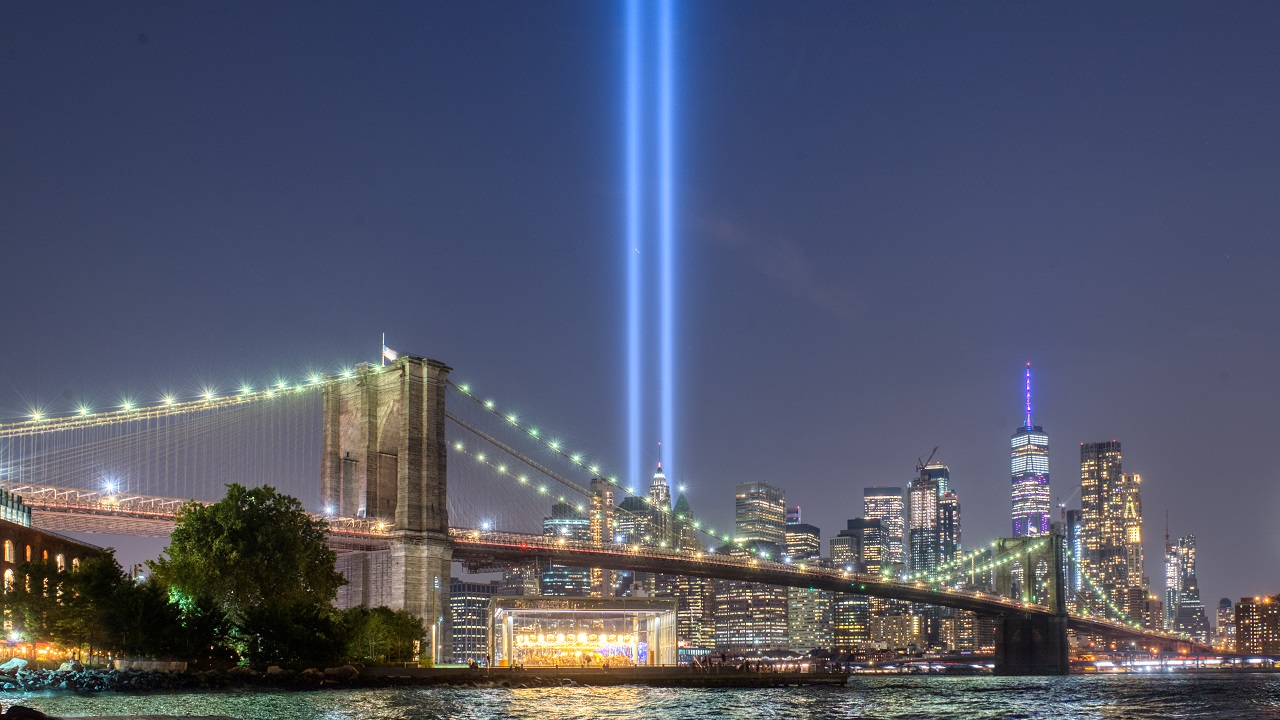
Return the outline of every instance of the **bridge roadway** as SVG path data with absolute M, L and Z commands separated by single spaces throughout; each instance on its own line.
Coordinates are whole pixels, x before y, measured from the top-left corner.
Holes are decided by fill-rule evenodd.
M 591 567 L 753 582 L 782 586 L 819 589 L 951 607 L 988 615 L 1051 616 L 1048 606 L 1024 602 L 981 591 L 932 586 L 814 566 L 799 565 L 698 551 L 677 551 L 637 545 L 598 545 L 539 535 L 450 528 L 454 560 L 481 563 L 519 563 L 534 560 L 577 567 Z M 119 495 L 57 488 L 14 487 L 32 509 L 34 526 L 48 530 L 166 538 L 173 530 L 175 511 L 186 501 L 172 498 Z M 378 520 L 315 516 L 329 523 L 329 546 L 339 553 L 386 550 L 395 528 Z M 1210 648 L 1174 635 L 1136 629 L 1121 623 L 1073 614 L 1068 616 L 1068 627 L 1079 632 L 1118 639 L 1178 646 L 1192 652 L 1211 652 Z
M 575 567 L 591 567 L 753 582 L 780 586 L 817 589 L 950 607 L 987 615 L 1053 616 L 1052 610 L 1044 605 L 1024 602 L 981 591 L 931 586 L 828 568 L 698 551 L 678 551 L 635 545 L 585 543 L 538 535 L 450 528 L 454 559 L 482 563 L 517 563 L 535 560 Z M 1136 629 L 1122 623 L 1070 614 L 1067 627 L 1078 632 L 1121 640 L 1134 640 L 1146 647 L 1153 643 L 1185 647 L 1192 652 L 1211 652 L 1212 648 L 1189 641 L 1179 636 Z

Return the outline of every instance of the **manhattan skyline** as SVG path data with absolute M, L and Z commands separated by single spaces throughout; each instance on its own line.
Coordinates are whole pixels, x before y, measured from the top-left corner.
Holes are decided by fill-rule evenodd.
M 1141 5 L 994 10 L 975 7 L 809 6 L 795 12 L 756 2 L 684 5 L 676 22 L 679 313 L 678 477 L 696 511 L 727 525 L 737 482 L 778 484 L 826 534 L 861 514 L 863 487 L 908 485 L 915 459 L 937 446 L 964 504 L 964 537 L 984 540 L 1009 534 L 1009 432 L 1022 422 L 1020 367 L 1035 364 L 1036 422 L 1052 433 L 1051 498 L 1067 498 L 1079 480 L 1078 443 L 1121 440 L 1125 471 L 1143 474 L 1147 575 L 1159 582 L 1165 509 L 1175 537 L 1195 533 L 1203 599 L 1274 593 L 1280 584 L 1280 492 L 1252 460 L 1275 442 L 1273 407 L 1280 388 L 1268 361 L 1280 346 L 1269 286 L 1280 162 L 1280 102 L 1270 88 L 1280 10 L 1243 5 L 1227 17 L 1195 4 L 1151 19 Z M 186 389 L 375 360 L 382 331 L 391 347 L 448 361 L 458 378 L 512 402 L 622 471 L 626 463 L 621 64 L 624 22 L 616 5 L 563 3 L 546 8 L 439 6 L 301 12 L 304 6 L 159 8 L 152 6 L 4 7 L 0 35 L 9 55 L 0 82 L 11 102 L 1 138 L 0 231 L 11 254 L 8 293 L 15 307 L 0 354 L 4 418 L 83 395 L 105 404 L 124 394 L 154 400 L 167 387 Z

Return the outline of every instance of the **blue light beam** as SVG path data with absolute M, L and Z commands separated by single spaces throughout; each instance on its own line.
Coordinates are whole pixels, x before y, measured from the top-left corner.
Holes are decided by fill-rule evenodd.
M 673 142 L 673 28 L 674 0 L 662 0 L 659 9 L 659 138 L 660 224 L 660 277 L 661 429 L 662 440 L 667 460 L 667 473 L 674 478 L 678 477 L 678 446 L 675 440 L 674 403 L 675 389 L 674 364 L 674 288 L 675 280 L 673 266 L 674 243 Z
M 626 123 L 625 127 L 627 206 L 626 211 L 627 303 L 628 451 L 629 473 L 627 480 L 634 483 L 641 477 L 642 392 L 641 358 L 641 314 L 642 304 L 640 280 L 641 262 L 641 139 L 640 116 L 641 65 L 640 58 L 640 10 L 641 0 L 628 0 L 626 4 L 626 36 L 625 89 Z

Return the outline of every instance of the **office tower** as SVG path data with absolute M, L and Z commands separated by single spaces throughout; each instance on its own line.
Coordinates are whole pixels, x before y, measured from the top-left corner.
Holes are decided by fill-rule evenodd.
M 1025 414 L 1023 426 L 1017 429 L 1011 437 L 1012 509 L 1013 537 L 1042 535 L 1049 531 L 1051 519 L 1048 436 L 1041 427 L 1032 423 L 1031 382 L 1030 363 L 1027 363 L 1025 374 Z
M 789 648 L 794 652 L 807 653 L 813 650 L 832 648 L 832 606 L 833 592 L 809 588 L 787 588 L 787 616 Z M 813 562 L 820 562 L 816 557 Z
M 1219 649 L 1228 652 L 1234 651 L 1236 643 L 1235 609 L 1229 598 L 1222 598 L 1217 609 L 1217 628 L 1215 646 Z
M 674 578 L 673 595 L 677 601 L 677 647 L 709 650 L 715 646 L 714 589 L 714 580 L 681 575 Z
M 933 463 L 918 468 L 920 474 L 912 480 L 908 488 L 907 519 L 908 569 L 912 574 L 932 572 L 942 563 L 942 546 L 941 501 L 943 495 L 950 492 L 949 469 L 941 463 Z
M 1209 643 L 1209 626 L 1199 594 L 1196 572 L 1196 539 L 1193 533 L 1178 539 L 1174 544 L 1174 554 L 1177 559 L 1178 583 L 1177 607 L 1174 616 L 1174 632 L 1186 635 L 1205 643 Z
M 488 655 L 488 634 L 490 602 L 499 590 L 499 580 L 486 583 L 465 582 L 457 578 L 451 578 L 450 586 L 448 627 L 452 642 L 452 663 L 463 664 L 473 661 L 484 662 Z
M 786 588 L 742 581 L 717 580 L 715 584 L 715 649 L 730 653 L 748 653 L 784 649 L 788 648 L 788 596 Z M 750 541 L 742 547 L 731 545 L 719 550 L 736 557 L 758 557 L 762 554 L 776 559 L 783 551 L 781 546 L 761 541 Z M 778 519 L 784 516 L 779 504 Z
M 540 595 L 541 589 L 541 574 L 534 560 L 524 563 L 510 566 L 504 571 L 498 587 L 497 594 L 504 597 L 535 597 Z
M 673 538 L 674 548 L 696 549 L 702 546 L 693 525 L 694 519 L 689 503 L 685 494 L 681 492 L 677 497 L 673 511 Z
M 639 496 L 627 496 L 619 503 L 615 511 L 614 530 L 615 541 L 624 544 L 656 545 L 652 529 L 651 507 L 647 499 Z
M 866 519 L 883 521 L 887 529 L 888 556 L 884 559 L 888 564 L 905 565 L 904 545 L 905 541 L 905 507 L 902 487 L 871 487 L 864 489 L 864 503 L 863 514 Z
M 1112 593 L 1113 600 L 1130 619 L 1158 627 L 1161 619 L 1149 617 L 1148 600 L 1150 594 L 1148 580 L 1144 575 L 1144 556 L 1142 542 L 1141 476 L 1137 474 L 1122 474 L 1120 480 L 1120 490 L 1122 501 L 1122 525 L 1124 552 L 1124 563 L 1123 576 L 1126 580 L 1118 595 Z
M 788 521 L 785 526 L 785 556 L 790 558 L 794 562 L 817 560 L 821 554 L 821 532 L 819 528 L 813 525 L 801 522 L 800 509 L 798 505 L 787 512 Z
M 1236 653 L 1244 655 L 1280 655 L 1280 595 L 1270 597 L 1243 598 L 1235 605 L 1236 637 Z
M 1083 522 L 1082 511 L 1075 509 L 1065 510 L 1064 530 L 1063 534 L 1066 540 L 1067 551 L 1066 570 L 1066 579 L 1068 596 L 1067 601 L 1071 610 L 1075 610 L 1079 602 L 1080 594 L 1084 591 L 1083 584 L 1083 565 L 1081 559 L 1084 553 L 1083 528 Z
M 961 535 L 960 505 L 956 493 L 950 490 L 941 494 L 939 498 L 939 520 L 940 556 L 943 563 L 956 559 L 962 554 Z
M 663 470 L 660 461 L 651 482 L 649 493 L 650 517 L 650 532 L 653 536 L 655 544 L 661 547 L 666 547 L 673 542 L 672 511 L 670 490 Z
M 1181 582 L 1180 559 L 1177 545 L 1170 541 L 1167 519 L 1166 520 L 1164 569 L 1165 583 L 1164 606 L 1164 620 L 1163 629 L 1169 632 L 1174 632 L 1177 613 L 1178 601 L 1181 590 Z
M 585 512 L 567 503 L 556 503 L 552 508 L 551 516 L 544 518 L 543 525 L 543 534 L 548 537 L 561 538 L 568 542 L 591 542 L 590 522 Z M 541 594 L 545 596 L 584 596 L 589 594 L 591 588 L 590 569 L 552 564 L 541 570 Z
M 611 544 L 616 541 L 615 510 L 613 488 L 604 478 L 593 478 L 590 482 L 590 494 L 589 529 L 591 542 L 598 544 Z M 613 597 L 613 579 L 611 571 L 601 568 L 590 568 L 591 589 L 590 594 L 594 597 Z
M 788 605 L 788 635 L 791 651 L 803 653 L 831 647 L 832 593 L 824 590 L 792 587 L 787 589 Z M 821 555 L 821 533 L 818 527 L 801 522 L 801 511 L 799 505 L 787 510 L 785 559 L 793 564 L 819 564 Z
M 1098 597 L 1095 589 L 1100 589 L 1109 597 L 1120 594 L 1130 586 L 1128 575 L 1128 554 L 1124 522 L 1125 496 L 1123 485 L 1121 444 L 1117 441 L 1081 444 L 1081 505 L 1084 552 L 1082 559 L 1084 582 L 1092 587 L 1086 588 L 1083 597 L 1087 598 L 1086 607 L 1094 614 L 1105 613 L 1105 606 Z
M 888 554 L 887 540 L 888 532 L 883 520 L 858 518 L 848 521 L 846 529 L 841 531 L 829 541 L 831 561 L 835 568 L 852 572 L 865 572 L 878 575 Z M 839 593 L 832 598 L 832 642 L 835 648 L 848 651 L 871 641 L 870 624 L 873 605 L 882 602 L 862 595 Z
M 741 542 L 760 541 L 772 544 L 778 548 L 785 547 L 785 498 L 783 490 L 764 482 L 748 482 L 737 485 L 735 497 L 735 538 Z

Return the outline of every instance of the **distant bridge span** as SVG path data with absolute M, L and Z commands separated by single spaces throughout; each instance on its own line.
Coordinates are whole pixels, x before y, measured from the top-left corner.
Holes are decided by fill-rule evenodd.
M 808 588 L 914 602 L 966 610 L 989 616 L 1053 617 L 1053 611 L 1049 606 L 1018 601 L 989 593 L 890 580 L 881 577 L 838 570 L 712 553 L 669 550 L 637 545 L 598 545 L 535 535 L 452 528 L 450 532 L 454 559 L 471 562 L 524 563 L 535 560 L 575 567 L 591 567 L 752 582 L 789 587 Z M 1122 623 L 1070 614 L 1067 621 L 1068 628 L 1084 633 L 1137 642 L 1185 648 L 1192 652 L 1212 652 L 1212 648 L 1186 640 L 1179 636 L 1136 629 Z
M 667 550 L 649 546 L 612 544 L 600 545 L 538 535 L 450 527 L 449 533 L 454 560 L 476 563 L 520 564 L 536 561 L 566 565 L 762 583 L 770 585 L 827 590 L 955 608 L 989 616 L 1053 616 L 1051 607 L 1019 601 L 990 593 L 891 580 L 879 576 L 700 551 Z M 35 526 L 56 531 L 118 534 L 162 538 L 173 532 L 175 511 L 186 501 L 176 499 L 106 494 L 65 489 L 24 487 L 17 489 L 32 508 Z M 339 553 L 386 550 L 395 536 L 394 525 L 376 520 L 325 516 L 329 529 L 329 546 Z M 1146 644 L 1172 645 L 1193 652 L 1211 652 L 1211 648 L 1174 635 L 1142 630 L 1108 620 L 1069 614 L 1068 627 L 1079 632 Z

